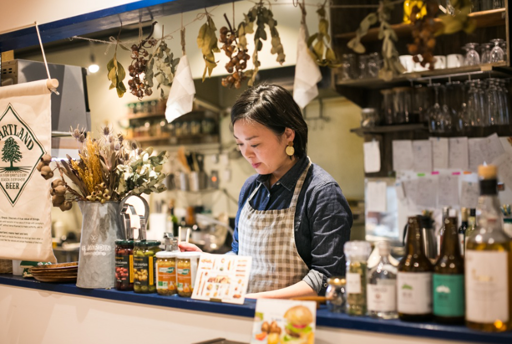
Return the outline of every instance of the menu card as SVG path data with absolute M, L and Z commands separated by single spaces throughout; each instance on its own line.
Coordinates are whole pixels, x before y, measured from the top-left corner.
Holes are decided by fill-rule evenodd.
M 212 301 L 239 304 L 243 304 L 248 284 L 252 258 L 244 256 L 230 255 L 204 254 L 200 257 L 192 299 Z
M 258 299 L 256 305 L 255 317 L 250 344 L 267 344 L 290 343 L 314 343 L 316 316 L 316 302 L 310 301 L 279 300 L 263 299 Z

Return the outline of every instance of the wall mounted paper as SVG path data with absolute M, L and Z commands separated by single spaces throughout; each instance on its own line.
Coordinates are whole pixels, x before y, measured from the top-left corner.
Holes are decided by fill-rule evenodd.
M 476 182 L 461 181 L 460 207 L 475 208 L 477 207 L 479 193 L 479 184 Z
M 386 192 L 387 188 L 386 182 L 367 182 L 366 206 L 368 211 L 377 212 L 386 212 L 387 208 L 386 202 L 387 200 L 387 196 Z
M 293 98 L 300 107 L 302 109 L 306 107 L 318 94 L 317 84 L 322 78 L 322 77 L 319 67 L 311 56 L 306 42 L 308 37 L 307 29 L 304 23 L 302 23 L 299 30 L 297 46 L 297 57 L 293 90 Z
M 427 208 L 437 208 L 437 180 L 433 177 L 424 177 L 416 180 L 417 185 L 416 190 L 416 205 Z
M 408 140 L 396 140 L 392 142 L 393 156 L 393 168 L 395 171 L 412 170 L 414 166 L 414 159 L 412 147 L 412 141 Z
M 454 138 L 449 138 L 449 169 L 458 169 L 464 171 L 468 170 L 469 166 L 468 141 L 468 137 L 458 137 Z
M 500 180 L 501 181 L 510 189 L 512 189 L 512 155 L 508 154 L 505 154 L 495 160 L 496 165 L 498 168 L 498 176 Z
M 413 180 L 408 180 L 402 182 L 407 200 L 415 204 L 416 204 L 417 200 L 417 192 L 416 190 L 418 186 L 418 184 L 415 179 L 411 179 Z
M 364 168 L 366 173 L 379 172 L 381 168 L 380 149 L 378 141 L 373 141 L 369 142 L 365 142 L 363 146 L 364 148 Z
M 413 170 L 416 172 L 425 172 L 430 173 L 432 170 L 432 146 L 430 140 L 416 140 L 412 142 L 413 156 L 414 161 L 413 166 Z
M 448 158 L 449 146 L 447 138 L 429 138 L 432 145 L 433 167 L 434 170 L 443 169 L 448 169 Z
M 476 172 L 477 172 L 478 168 L 478 166 L 483 164 L 484 162 L 484 157 L 480 148 L 480 144 L 483 139 L 477 138 L 470 138 L 468 141 L 469 163 L 469 171 Z
M 398 182 L 396 183 L 395 184 L 395 188 L 396 194 L 398 199 L 401 200 L 405 199 L 406 196 L 404 188 L 404 184 L 402 182 Z
M 438 175 L 438 201 L 437 203 L 438 207 L 445 206 L 457 206 L 459 203 L 459 176 L 455 175 Z
M 499 139 L 498 135 L 495 133 L 483 139 L 479 142 L 480 149 L 485 162 L 488 164 L 492 164 L 498 158 L 505 153 L 505 151 L 501 142 Z
M 0 258 L 34 261 L 45 261 L 56 262 L 52 247 L 51 224 L 51 210 L 50 181 L 45 181 L 35 167 L 44 154 L 51 151 L 51 94 L 47 87 L 46 79 L 37 82 L 24 83 L 0 88 L 0 149 L 1 153 L 0 172 Z

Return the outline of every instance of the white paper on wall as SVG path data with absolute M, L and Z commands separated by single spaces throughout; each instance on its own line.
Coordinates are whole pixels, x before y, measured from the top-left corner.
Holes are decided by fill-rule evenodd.
M 497 134 L 495 133 L 483 139 L 479 142 L 479 146 L 484 160 L 487 164 L 491 164 L 503 154 L 505 153 L 503 146 Z
M 477 182 L 462 181 L 461 183 L 460 206 L 470 208 L 476 208 L 477 206 L 479 194 L 479 186 Z
M 402 182 L 396 182 L 395 184 L 395 188 L 396 194 L 398 199 L 401 200 L 405 199 L 406 196 L 404 188 L 404 183 Z
M 449 169 L 458 169 L 464 171 L 468 170 L 469 166 L 468 141 L 468 137 L 458 137 L 454 138 L 449 138 Z
M 433 177 L 423 177 L 416 180 L 417 185 L 416 190 L 416 205 L 427 208 L 436 208 L 437 204 L 437 180 Z
M 459 175 L 438 175 L 438 207 L 447 206 L 457 206 L 459 203 Z
M 412 170 L 414 166 L 414 159 L 412 147 L 412 140 L 395 140 L 392 145 L 393 153 L 393 168 L 395 171 Z
M 376 181 L 378 182 L 367 182 L 367 193 L 366 197 L 367 201 L 366 204 L 368 208 L 367 211 L 380 212 L 386 212 L 387 208 L 386 199 L 387 201 L 387 193 L 386 195 L 387 186 L 386 182 Z
M 501 182 L 505 183 L 505 186 L 512 189 L 512 155 L 508 154 L 503 154 L 502 156 L 495 160 L 495 163 L 498 169 L 498 176 Z
M 431 142 L 428 140 L 416 140 L 412 142 L 413 158 L 413 170 L 416 172 L 423 172 L 430 173 L 432 170 L 432 151 Z
M 481 150 L 480 149 L 480 142 L 484 139 L 478 138 L 471 138 L 468 140 L 469 162 L 469 171 L 473 172 L 477 172 L 478 168 L 478 166 L 483 164 L 484 162 L 484 158 Z
M 443 169 L 448 169 L 448 164 L 449 144 L 447 138 L 442 138 L 436 137 L 438 138 L 429 138 L 432 145 L 433 167 L 434 170 Z
M 374 140 L 370 142 L 365 142 L 363 146 L 364 148 L 364 168 L 366 173 L 380 172 L 381 167 L 381 163 L 379 141 Z

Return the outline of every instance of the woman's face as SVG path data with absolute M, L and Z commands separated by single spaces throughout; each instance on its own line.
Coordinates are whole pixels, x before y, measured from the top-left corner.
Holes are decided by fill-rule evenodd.
M 279 138 L 273 131 L 261 124 L 256 122 L 248 122 L 244 120 L 237 120 L 234 125 L 234 135 L 237 144 L 244 158 L 250 163 L 257 173 L 264 175 L 269 174 L 273 174 L 289 164 L 290 160 L 285 151 L 288 142 L 293 141 L 295 132 L 287 127 L 285 131 Z

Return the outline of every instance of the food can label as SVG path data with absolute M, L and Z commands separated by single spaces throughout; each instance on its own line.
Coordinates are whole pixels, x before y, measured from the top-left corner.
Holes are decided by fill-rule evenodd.
M 157 262 L 156 285 L 157 289 L 161 290 L 165 290 L 176 291 L 176 277 L 177 279 L 176 273 L 175 266 L 169 266 L 170 262 Z
M 133 282 L 133 256 L 132 255 L 128 256 L 115 256 L 115 277 L 117 282 L 122 284 L 126 286 Z
M 134 284 L 141 286 L 154 286 L 154 272 L 153 257 L 140 257 L 134 256 Z

